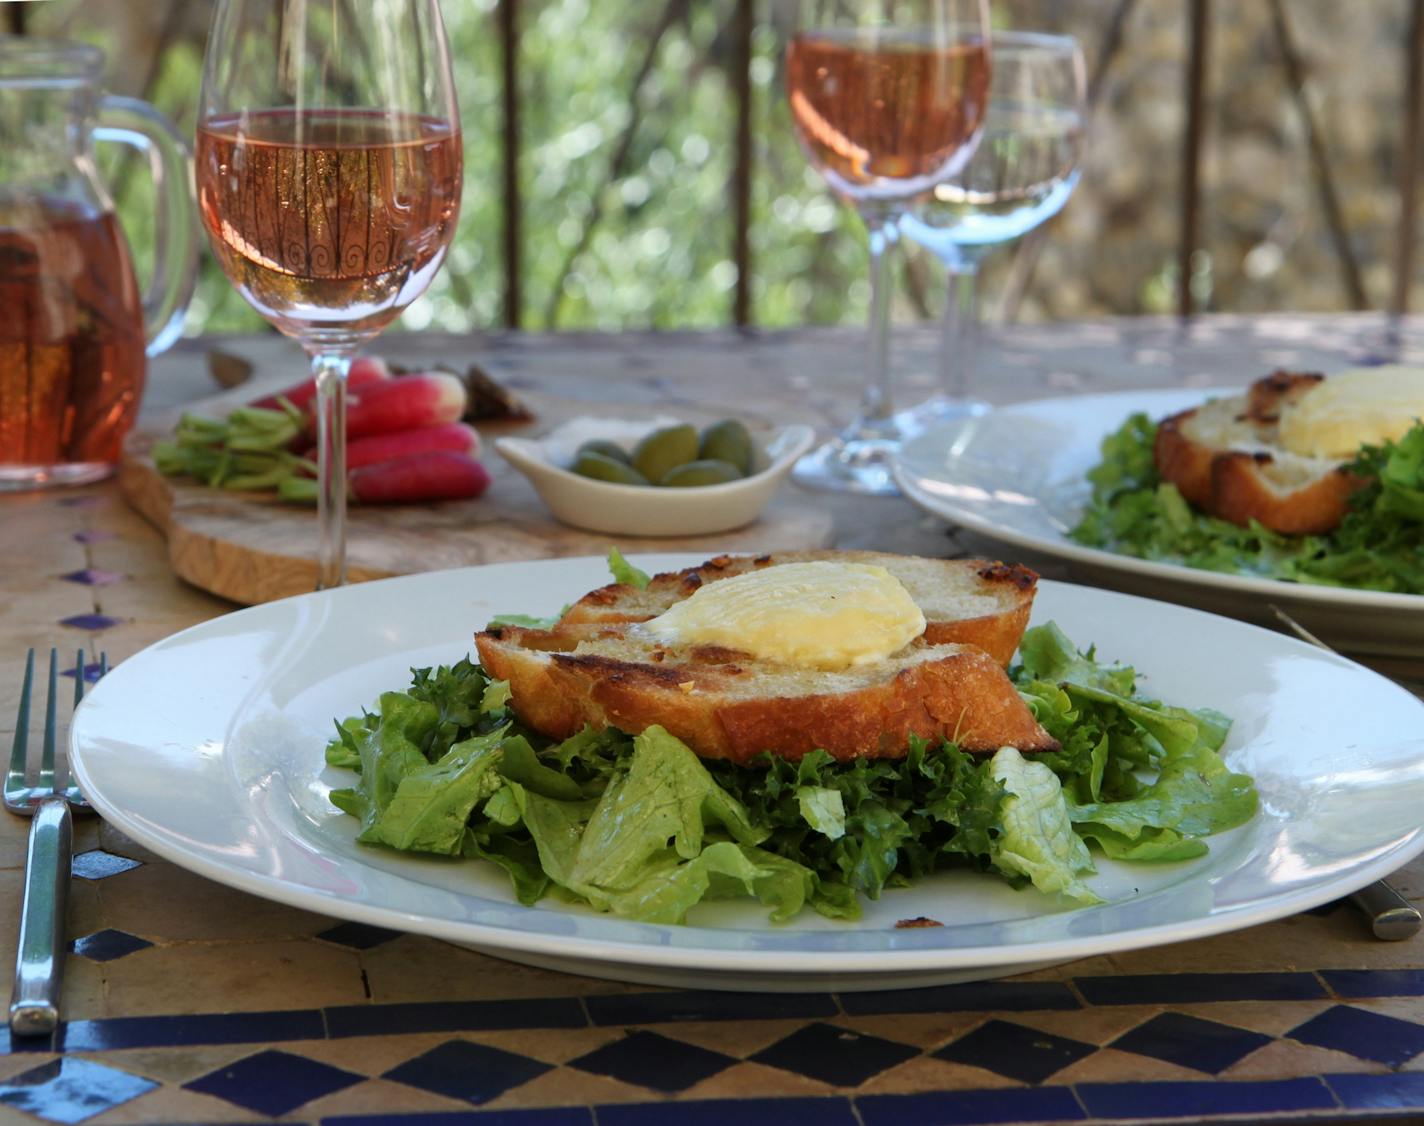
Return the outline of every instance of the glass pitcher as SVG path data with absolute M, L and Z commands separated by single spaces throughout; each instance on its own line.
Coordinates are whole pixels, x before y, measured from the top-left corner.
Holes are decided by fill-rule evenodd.
M 84 44 L 0 35 L 0 491 L 92 482 L 111 474 L 118 463 L 123 439 L 136 417 L 146 373 L 146 360 L 177 339 L 196 280 L 198 260 L 197 217 L 191 190 L 189 154 L 174 125 L 145 101 L 101 94 L 102 51 Z M 154 242 L 154 268 L 147 294 L 139 291 L 128 246 L 94 162 L 93 141 L 119 142 L 139 151 L 155 182 L 158 210 Z

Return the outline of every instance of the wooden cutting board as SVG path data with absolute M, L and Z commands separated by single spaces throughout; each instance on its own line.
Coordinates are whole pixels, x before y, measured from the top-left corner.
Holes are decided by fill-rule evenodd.
M 156 470 L 149 452 L 154 442 L 171 433 L 178 415 L 161 416 L 128 437 L 119 473 L 120 488 L 128 503 L 165 534 L 174 573 L 189 583 L 239 603 L 253 604 L 311 591 L 317 582 L 315 510 L 279 503 L 266 494 L 251 494 L 208 488 L 185 478 L 165 477 Z M 487 445 L 482 457 L 494 480 L 486 495 L 476 500 L 423 505 L 352 507 L 348 515 L 348 578 L 353 582 L 417 572 L 496 562 L 605 553 L 615 538 L 559 524 L 550 516 L 530 484 Z M 616 537 L 622 551 L 750 552 L 820 548 L 832 543 L 833 519 L 808 493 L 789 485 L 783 488 L 757 522 L 738 530 L 701 537 L 655 538 Z M 264 390 L 254 386 L 185 406 L 188 412 L 220 416 Z M 553 401 L 532 403 L 540 419 L 519 431 L 533 434 L 549 429 L 573 414 L 572 405 Z M 501 431 L 481 427 L 487 442 Z M 578 413 L 592 413 L 584 402 Z

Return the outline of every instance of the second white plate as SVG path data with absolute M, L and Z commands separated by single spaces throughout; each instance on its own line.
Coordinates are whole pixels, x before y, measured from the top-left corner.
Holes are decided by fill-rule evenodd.
M 1093 579 L 1136 593 L 1147 594 L 1259 621 L 1271 621 L 1268 604 L 1276 604 L 1331 645 L 1356 653 L 1419 658 L 1424 655 L 1424 596 L 1306 585 L 1266 578 L 1206 571 L 1170 563 L 1148 561 L 1078 544 L 1068 537 L 1091 493 L 1085 473 L 1100 461 L 1100 442 L 1137 410 L 1157 419 L 1233 390 L 1148 390 L 1038 400 L 998 409 L 980 417 L 935 426 L 906 443 L 894 465 L 895 477 L 903 493 L 917 505 L 969 531 L 995 541 L 1073 563 Z

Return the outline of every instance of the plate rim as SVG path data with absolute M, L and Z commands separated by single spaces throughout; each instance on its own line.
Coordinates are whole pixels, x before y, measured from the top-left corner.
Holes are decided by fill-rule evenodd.
M 988 539 L 1069 561 L 1151 578 L 1245 594 L 1261 594 L 1344 609 L 1392 610 L 1424 615 L 1424 595 L 1298 583 L 1280 579 L 1193 568 L 1184 564 L 1144 559 L 1076 543 L 1062 536 L 1051 538 L 1012 528 L 973 509 L 935 495 L 922 483 L 931 479 L 909 469 L 907 451 L 937 442 L 947 447 L 963 430 L 981 420 L 959 419 L 937 423 L 908 440 L 891 462 L 891 472 L 904 495 L 920 508 Z M 1241 388 L 1158 388 L 1038 398 L 993 408 L 985 417 L 1022 415 L 1032 416 L 1043 407 L 1110 405 L 1127 402 L 1142 403 L 1200 395 L 1200 402 L 1214 395 L 1238 392 Z
M 608 917 L 610 922 L 683 936 L 689 940 L 668 944 L 555 933 L 414 913 L 400 908 L 357 901 L 184 851 L 172 837 L 95 790 L 81 741 L 88 734 L 86 721 L 108 686 L 103 679 L 88 693 L 75 714 L 69 736 L 70 767 L 96 810 L 132 840 L 173 864 L 229 887 L 299 909 L 434 937 L 518 959 L 519 952 L 620 966 L 644 966 L 696 974 L 699 968 L 724 973 L 802 977 L 831 974 L 885 980 L 902 973 L 987 969 L 1035 963 L 1053 963 L 1207 937 L 1282 918 L 1338 898 L 1389 873 L 1424 851 L 1424 824 L 1346 874 L 1244 904 L 1224 907 L 1189 920 L 1027 943 L 956 947 L 931 945 L 933 930 L 884 932 L 898 942 L 866 949 L 736 948 L 695 942 L 700 933 L 729 933 L 727 928 L 645 923 Z M 306 600 L 343 597 L 343 591 L 434 581 L 459 581 L 459 577 L 491 568 L 527 567 L 544 563 L 605 566 L 602 556 L 579 556 L 548 560 L 520 561 L 403 575 L 333 590 L 298 595 L 233 611 L 195 624 L 155 642 L 128 660 L 248 616 L 260 616 Z M 1043 579 L 1048 588 L 1158 606 L 1269 636 L 1273 642 L 1379 681 L 1412 700 L 1409 692 L 1365 666 L 1274 631 L 1197 609 L 1082 584 Z M 703 559 L 699 553 L 638 553 L 627 557 L 637 565 L 652 559 Z M 504 910 L 517 904 L 485 900 Z

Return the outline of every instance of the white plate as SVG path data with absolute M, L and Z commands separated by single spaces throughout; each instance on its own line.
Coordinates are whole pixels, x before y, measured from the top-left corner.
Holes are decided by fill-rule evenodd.
M 684 927 L 628 922 L 551 900 L 530 909 L 515 904 L 502 872 L 487 864 L 413 858 L 355 844 L 355 822 L 329 806 L 326 794 L 352 776 L 323 766 L 323 750 L 334 720 L 373 705 L 381 691 L 405 686 L 410 667 L 457 660 L 470 650 L 470 632 L 498 612 L 549 612 L 607 578 L 602 560 L 574 559 L 498 565 L 406 576 L 251 607 L 184 631 L 123 662 L 93 689 L 76 714 L 70 739 L 77 778 L 99 811 L 122 831 L 178 865 L 251 893 L 328 915 L 439 937 L 512 959 L 597 976 L 682 986 L 774 990 L 890 988 L 998 976 L 1028 967 L 1218 933 L 1293 913 L 1341 896 L 1397 868 L 1424 848 L 1424 704 L 1366 669 L 1278 634 L 1183 608 L 1066 584 L 1044 583 L 1034 617 L 1057 620 L 1074 640 L 1142 669 L 1146 691 L 1188 706 L 1215 706 L 1236 717 L 1226 757 L 1258 780 L 1263 810 L 1250 824 L 1212 839 L 1209 857 L 1159 866 L 1102 863 L 1091 883 L 1109 903 L 1078 911 L 975 873 L 953 874 L 885 894 L 857 924 L 832 923 L 808 912 L 790 925 L 772 926 L 756 905 L 704 904 Z M 697 557 L 662 555 L 637 560 L 649 569 L 689 565 Z M 896 919 L 938 918 L 941 928 L 895 929 Z
M 1038 400 L 998 409 L 980 417 L 935 426 L 905 444 L 893 468 L 900 490 L 917 505 L 963 528 L 996 541 L 1075 563 L 1097 580 L 1125 589 L 1262 621 L 1272 621 L 1267 604 L 1275 603 L 1331 645 L 1363 654 L 1424 657 L 1424 596 L 1315 586 L 1259 577 L 1206 571 L 1170 563 L 1147 561 L 1079 544 L 1067 538 L 1092 492 L 1084 474 L 1100 461 L 1100 442 L 1137 410 L 1157 419 L 1212 397 L 1237 393 L 1239 389 L 1150 390 Z

